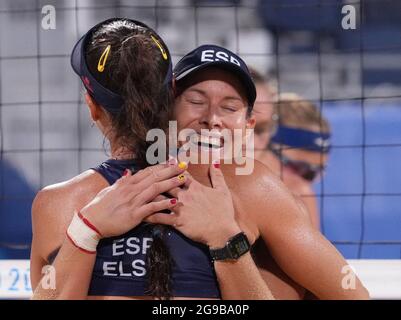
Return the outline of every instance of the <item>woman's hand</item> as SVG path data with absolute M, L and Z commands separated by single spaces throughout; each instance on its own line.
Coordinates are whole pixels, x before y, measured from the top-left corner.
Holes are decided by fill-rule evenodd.
M 100 191 L 94 199 L 80 211 L 83 216 L 91 222 L 99 231 L 104 238 L 116 236 L 123 234 L 135 227 L 139 224 L 148 216 L 166 209 L 172 209 L 177 203 L 177 199 L 168 199 L 157 201 L 156 197 L 161 194 L 167 191 L 178 187 L 184 184 L 186 179 L 183 174 L 186 169 L 185 165 L 170 164 L 162 164 L 146 168 L 133 175 L 129 170 L 114 184 Z
M 212 184 L 212 188 L 204 186 L 192 178 L 189 173 L 185 173 L 187 179 L 186 183 L 187 189 L 176 188 L 168 193 L 177 198 L 179 203 L 173 208 L 171 214 L 158 213 L 148 217 L 145 221 L 157 224 L 164 224 L 172 226 L 186 236 L 193 240 L 207 245 L 211 248 L 217 248 L 222 247 L 226 244 L 227 240 L 241 231 L 235 219 L 234 209 L 231 194 L 228 187 L 225 182 L 223 174 L 219 167 L 219 164 L 214 163 L 209 169 Z

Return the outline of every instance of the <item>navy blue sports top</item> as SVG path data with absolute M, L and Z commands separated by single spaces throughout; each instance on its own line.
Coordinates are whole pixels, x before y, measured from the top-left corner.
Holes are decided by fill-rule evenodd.
M 142 223 L 122 236 L 103 239 L 98 243 L 96 260 L 89 290 L 89 295 L 94 296 L 147 296 L 148 281 L 145 263 L 147 251 L 152 243 L 152 228 L 150 224 Z M 173 228 L 169 228 L 165 234 L 164 240 L 173 260 L 172 269 L 172 295 L 178 297 L 211 298 L 220 298 L 219 288 L 209 252 L 206 246 L 191 240 Z M 133 160 L 109 160 L 93 169 L 104 177 L 111 185 L 122 176 L 124 170 L 128 168 L 134 172 L 139 169 Z

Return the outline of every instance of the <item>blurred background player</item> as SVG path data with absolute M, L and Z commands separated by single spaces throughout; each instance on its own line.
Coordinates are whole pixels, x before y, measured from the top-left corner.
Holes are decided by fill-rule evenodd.
M 272 135 L 266 151 L 260 153 L 258 159 L 265 164 L 279 176 L 290 190 L 296 195 L 301 197 L 309 213 L 312 222 L 315 227 L 320 229 L 320 222 L 316 196 L 312 185 L 325 169 L 330 149 L 330 136 L 331 132 L 329 123 L 322 115 L 317 106 L 297 95 L 292 93 L 285 93 L 279 96 L 279 100 L 274 109 L 274 119 L 277 124 Z
M 257 96 L 254 106 L 253 112 L 256 122 L 254 131 L 255 135 L 254 139 L 255 157 L 257 160 L 261 151 L 265 150 L 269 143 L 274 122 L 272 118 L 273 114 L 274 104 L 277 98 L 277 92 L 273 81 L 268 81 L 265 76 L 254 68 L 250 68 L 251 74 L 256 86 Z
M 288 188 L 295 194 L 301 197 L 310 215 L 313 225 L 319 229 L 320 222 L 316 199 L 312 186 L 315 176 L 311 171 L 318 173 L 321 170 L 320 161 L 327 162 L 327 156 L 321 157 L 318 151 L 300 149 L 304 146 L 301 142 L 299 148 L 287 148 L 293 143 L 287 141 L 290 145 L 278 143 L 270 143 L 273 133 L 274 139 L 279 140 L 285 130 L 284 128 L 287 124 L 291 127 L 309 129 L 319 132 L 320 128 L 319 121 L 322 120 L 324 129 L 329 132 L 328 124 L 326 120 L 321 118 L 318 109 L 312 104 L 304 100 L 295 94 L 285 93 L 280 96 L 280 105 L 277 104 L 278 95 L 274 81 L 269 80 L 260 72 L 253 68 L 250 69 L 257 91 L 257 98 L 254 107 L 253 113 L 256 121 L 254 141 L 255 158 L 263 163 L 280 176 Z M 309 175 L 306 177 L 302 177 L 304 170 Z M 300 132 L 295 132 L 296 136 Z

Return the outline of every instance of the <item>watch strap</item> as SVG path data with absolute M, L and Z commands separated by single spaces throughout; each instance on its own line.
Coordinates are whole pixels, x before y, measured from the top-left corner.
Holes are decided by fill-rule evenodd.
M 244 232 L 240 232 L 234 236 L 229 239 L 224 247 L 215 249 L 209 249 L 211 257 L 213 261 L 230 260 L 235 260 L 242 256 L 250 250 L 250 245 L 247 237 Z

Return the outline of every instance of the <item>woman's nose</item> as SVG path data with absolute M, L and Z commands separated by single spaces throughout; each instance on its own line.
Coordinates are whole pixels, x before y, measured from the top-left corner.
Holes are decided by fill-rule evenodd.
M 220 116 L 211 110 L 207 110 L 209 111 L 203 116 L 201 124 L 205 126 L 209 129 L 218 129 L 222 128 L 222 122 Z

